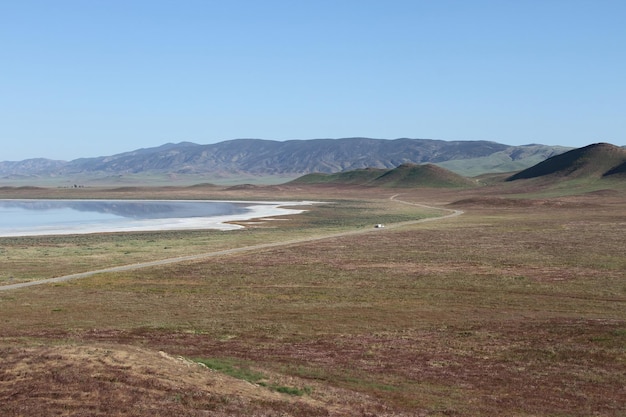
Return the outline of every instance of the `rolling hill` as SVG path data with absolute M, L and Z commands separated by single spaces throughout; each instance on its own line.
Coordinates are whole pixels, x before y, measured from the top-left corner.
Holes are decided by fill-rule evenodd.
M 377 169 L 364 169 L 331 174 L 318 173 L 308 174 L 291 182 L 291 184 L 319 184 L 352 185 L 405 188 L 423 187 L 444 188 L 471 187 L 477 184 L 473 181 L 433 164 L 418 165 L 414 164 L 403 164 L 391 170 Z
M 507 178 L 507 181 L 538 179 L 570 180 L 575 179 L 599 179 L 613 177 L 624 176 L 626 172 L 626 149 L 606 143 L 598 143 L 572 150 L 550 158 L 529 168 L 525 169 Z

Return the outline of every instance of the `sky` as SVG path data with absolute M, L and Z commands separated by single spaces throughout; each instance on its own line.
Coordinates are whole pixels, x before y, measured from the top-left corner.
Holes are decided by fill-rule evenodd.
M 184 141 L 206 144 L 239 138 L 254 138 L 278 140 L 355 137 L 494 141 L 512 145 L 535 143 L 579 147 L 602 141 L 626 146 L 626 0 L 85 0 L 0 0 L 0 161 L 15 161 L 39 157 L 64 160 L 101 156 Z

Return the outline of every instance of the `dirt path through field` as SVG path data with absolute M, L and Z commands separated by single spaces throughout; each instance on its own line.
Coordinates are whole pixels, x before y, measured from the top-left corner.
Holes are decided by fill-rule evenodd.
M 121 272 L 156 266 L 160 266 L 188 261 L 192 261 L 246 252 L 262 250 L 311 242 L 326 239 L 368 233 L 381 233 L 382 229 L 378 229 L 372 228 L 341 232 L 322 236 L 316 236 L 270 243 L 254 245 L 206 253 L 158 260 L 101 269 L 40 280 L 0 286 L 0 291 L 7 291 L 37 285 L 56 283 L 89 277 L 97 274 L 115 272 Z M 397 199 L 399 193 L 390 197 L 390 200 L 399 203 L 430 209 L 442 210 L 449 213 L 441 216 L 391 224 L 385 226 L 386 229 L 393 229 L 419 223 L 434 221 L 438 221 L 461 215 L 463 211 L 430 206 L 422 204 L 409 202 Z

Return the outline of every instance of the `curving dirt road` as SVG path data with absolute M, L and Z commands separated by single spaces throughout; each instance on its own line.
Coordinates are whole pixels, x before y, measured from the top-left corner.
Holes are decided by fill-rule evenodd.
M 380 229 L 370 228 L 372 229 L 361 229 L 320 236 L 316 236 L 270 243 L 254 245 L 199 254 L 165 259 L 154 261 L 125 265 L 101 269 L 40 280 L 6 285 L 0 287 L 0 291 L 7 291 L 37 285 L 56 283 L 93 276 L 102 273 L 127 271 L 188 261 L 192 261 L 265 249 L 311 242 L 326 239 L 368 233 L 376 232 L 380 233 Z M 398 194 L 390 196 L 390 200 L 398 203 L 431 209 L 443 210 L 450 213 L 443 216 L 422 219 L 391 224 L 386 226 L 387 230 L 409 225 L 433 221 L 437 221 L 461 215 L 463 211 L 430 206 L 422 204 L 409 202 L 397 199 Z

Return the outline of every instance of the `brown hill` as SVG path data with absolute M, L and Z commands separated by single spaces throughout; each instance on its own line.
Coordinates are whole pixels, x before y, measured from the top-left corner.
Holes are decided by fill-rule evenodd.
M 421 165 L 409 164 L 402 164 L 396 168 L 385 173 L 373 181 L 372 185 L 388 187 L 398 187 L 402 188 L 419 187 L 446 188 L 475 186 L 475 183 L 469 179 L 461 176 L 446 169 L 433 164 L 425 164 Z
M 613 168 L 606 173 L 605 176 L 621 176 L 626 177 L 626 162 L 623 163 Z
M 509 177 L 506 181 L 513 181 L 523 179 L 530 179 L 542 177 L 552 177 L 556 179 L 599 179 L 605 177 L 621 174 L 623 175 L 626 168 L 626 149 L 621 148 L 607 143 L 598 143 L 569 151 L 553 157 Z
M 349 171 L 333 174 L 314 173 L 303 176 L 290 183 L 297 184 L 319 184 L 354 185 L 399 188 L 426 187 L 435 188 L 474 187 L 475 182 L 446 169 L 433 164 L 427 164 L 419 165 L 406 163 L 390 170 L 370 168 Z

